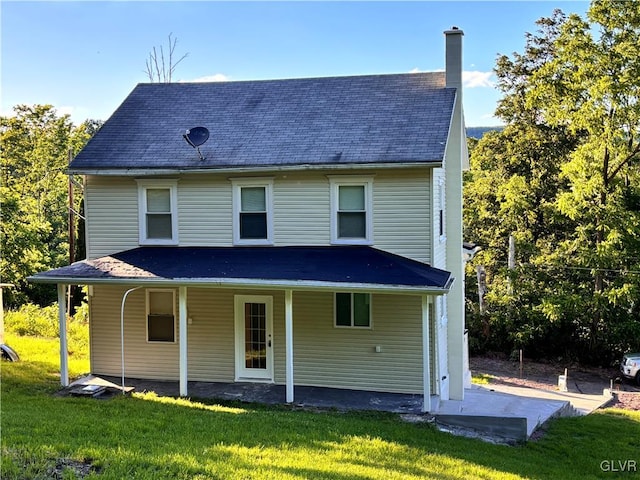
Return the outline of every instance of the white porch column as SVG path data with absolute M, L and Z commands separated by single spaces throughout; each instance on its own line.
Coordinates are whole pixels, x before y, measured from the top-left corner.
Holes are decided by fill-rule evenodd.
M 293 362 L 293 319 L 292 296 L 292 290 L 285 290 L 285 323 L 286 367 L 286 402 L 291 404 L 294 400 L 294 385 Z
M 62 386 L 67 387 L 69 384 L 68 361 L 67 329 L 66 314 L 66 285 L 62 284 L 57 284 L 58 304 L 59 329 L 60 349 L 60 381 Z
M 187 287 L 181 286 L 179 289 L 179 384 L 180 396 L 187 396 L 188 392 L 188 373 L 187 336 Z
M 426 295 L 422 295 L 422 339 L 423 361 L 423 403 L 422 412 L 429 412 L 431 408 L 431 372 L 430 365 L 431 361 L 430 354 L 430 320 L 429 309 L 430 297 Z

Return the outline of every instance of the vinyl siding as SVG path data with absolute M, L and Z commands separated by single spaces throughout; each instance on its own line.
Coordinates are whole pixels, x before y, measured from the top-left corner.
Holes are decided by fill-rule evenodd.
M 430 233 L 431 209 L 430 169 L 422 170 L 401 170 L 380 172 L 374 176 L 374 204 L 373 208 L 374 216 L 374 247 L 423 262 L 429 262 L 431 257 L 431 237 Z
M 373 226 L 375 247 L 421 261 L 430 262 L 433 242 L 430 234 L 432 205 L 430 169 L 387 170 L 374 172 L 354 172 L 360 175 L 373 175 Z M 330 192 L 328 174 L 333 172 L 311 171 L 273 175 L 273 221 L 275 245 L 330 245 Z M 87 176 L 85 193 L 87 217 L 87 251 L 90 259 L 137 247 L 139 243 L 137 184 L 132 178 Z M 180 246 L 233 246 L 232 184 L 228 176 L 211 174 L 181 176 L 177 184 L 178 236 Z
M 333 316 L 333 294 L 325 292 L 293 292 L 294 384 L 393 392 L 422 393 L 421 301 L 419 296 L 372 295 L 373 328 L 369 329 L 335 328 Z M 196 288 L 189 288 L 187 292 L 187 310 L 192 323 L 188 325 L 188 380 L 230 382 L 235 379 L 234 295 L 273 295 L 273 326 L 274 382 L 285 384 L 284 292 Z M 179 331 L 176 343 L 168 344 L 146 342 L 145 290 L 131 292 L 127 299 L 125 313 L 125 365 L 127 377 L 176 380 L 179 376 Z M 91 344 L 91 373 L 117 376 L 121 375 L 120 352 L 120 304 L 126 288 L 95 286 L 90 300 Z M 381 353 L 376 353 L 375 346 L 381 346 Z
M 329 180 L 326 175 L 318 172 L 311 172 L 307 173 L 296 173 L 276 177 L 274 184 L 274 240 L 276 245 L 328 245 L 330 241 L 330 197 Z
M 189 380 L 224 382 L 233 382 L 235 370 L 234 309 L 233 293 L 227 290 L 216 290 L 189 288 L 187 292 L 187 298 L 188 316 L 193 322 L 187 326 L 188 332 L 188 374 Z
M 421 297 L 386 295 L 372 295 L 373 325 L 372 329 L 334 328 L 333 309 L 333 294 L 321 292 L 294 292 L 294 384 L 393 392 L 422 393 Z M 381 346 L 381 353 L 376 353 L 375 346 Z
M 137 247 L 139 243 L 138 214 L 138 194 L 136 181 L 130 178 L 116 177 L 87 176 L 85 180 L 85 204 L 87 257 L 91 259 L 108 255 L 121 251 Z
M 192 322 L 187 326 L 188 344 L 188 379 L 196 381 L 233 382 L 235 377 L 234 299 L 234 291 L 223 289 L 189 288 L 187 292 L 188 317 Z M 177 334 L 175 343 L 151 343 L 146 340 L 146 318 L 145 289 L 131 292 L 126 301 L 124 328 L 125 335 L 125 368 L 127 376 L 143 378 L 175 380 L 179 379 L 179 338 L 181 334 L 178 328 L 178 296 L 176 288 L 176 322 Z M 90 320 L 91 364 L 92 373 L 106 375 L 121 375 L 120 306 L 126 288 L 99 286 L 94 286 L 90 300 L 91 310 Z M 276 292 L 282 299 L 277 301 L 279 297 L 274 296 L 274 319 L 283 318 L 283 294 Z M 276 369 L 284 369 L 284 347 L 282 347 L 282 362 Z M 274 295 L 274 293 L 260 291 L 261 295 Z M 273 336 L 281 336 L 284 344 L 284 333 Z M 242 290 L 242 294 L 252 294 Z M 281 342 L 274 338 L 276 344 Z
M 179 331 L 177 334 L 175 343 L 147 343 L 145 293 L 144 288 L 131 293 L 126 300 L 124 321 L 125 367 L 125 376 L 138 378 L 177 380 L 179 376 Z M 93 286 L 93 294 L 90 298 L 90 340 L 92 373 L 96 374 L 120 376 L 121 369 L 120 306 L 126 288 Z
M 178 205 L 179 245 L 184 246 L 229 246 L 233 243 L 232 228 L 232 186 L 230 181 L 225 177 L 213 175 L 193 175 L 182 177 L 178 183 Z

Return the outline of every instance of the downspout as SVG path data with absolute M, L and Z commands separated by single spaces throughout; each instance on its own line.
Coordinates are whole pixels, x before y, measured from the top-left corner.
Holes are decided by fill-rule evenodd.
M 132 288 L 126 291 L 123 296 L 121 304 L 120 326 L 121 334 L 121 372 L 122 392 L 123 396 L 125 393 L 125 367 L 124 334 L 124 311 L 126 299 L 129 294 L 134 291 L 138 289 L 142 288 L 142 286 L 137 286 L 139 287 Z

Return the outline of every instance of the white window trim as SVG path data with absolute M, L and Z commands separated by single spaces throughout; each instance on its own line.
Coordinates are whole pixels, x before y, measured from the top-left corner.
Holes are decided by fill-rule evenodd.
M 373 330 L 373 294 L 366 292 L 334 292 L 334 311 L 333 318 L 334 328 L 341 329 Z M 356 293 L 365 294 L 369 295 L 369 326 L 358 326 L 354 325 L 354 308 L 353 295 Z M 351 295 L 351 325 L 337 325 L 337 293 L 346 293 Z
M 145 289 L 145 322 L 146 342 L 150 344 L 176 344 L 178 340 L 178 333 L 177 328 L 176 313 L 175 290 L 169 289 L 151 288 L 153 289 Z M 174 338 L 173 342 L 153 340 L 149 340 L 149 329 L 148 331 L 150 309 L 149 294 L 152 292 L 170 292 L 172 295 L 172 310 L 174 321 Z
M 231 178 L 233 193 L 233 245 L 273 245 L 273 178 L 269 177 L 263 177 L 259 178 Z M 265 187 L 265 192 L 267 231 L 267 239 L 240 239 L 241 192 L 242 187 Z
M 338 245 L 373 245 L 373 176 L 353 176 L 343 175 L 337 176 L 329 175 L 330 185 L 331 230 L 331 243 Z M 339 188 L 340 186 L 364 186 L 365 196 L 365 208 L 366 230 L 364 238 L 339 238 L 338 233 L 338 222 Z
M 139 245 L 178 245 L 178 231 L 177 180 L 169 179 L 155 180 L 157 179 L 137 179 L 138 187 L 138 205 Z M 172 239 L 151 239 L 147 238 L 146 220 L 147 206 L 147 199 L 146 190 L 155 188 L 170 188 L 171 217 L 172 225 Z

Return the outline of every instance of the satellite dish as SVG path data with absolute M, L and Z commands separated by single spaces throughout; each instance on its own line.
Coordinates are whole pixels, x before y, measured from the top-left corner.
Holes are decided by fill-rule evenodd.
M 201 153 L 199 147 L 207 141 L 209 137 L 209 130 L 204 127 L 195 127 L 185 131 L 183 137 L 187 143 L 197 150 L 201 160 L 205 160 Z

